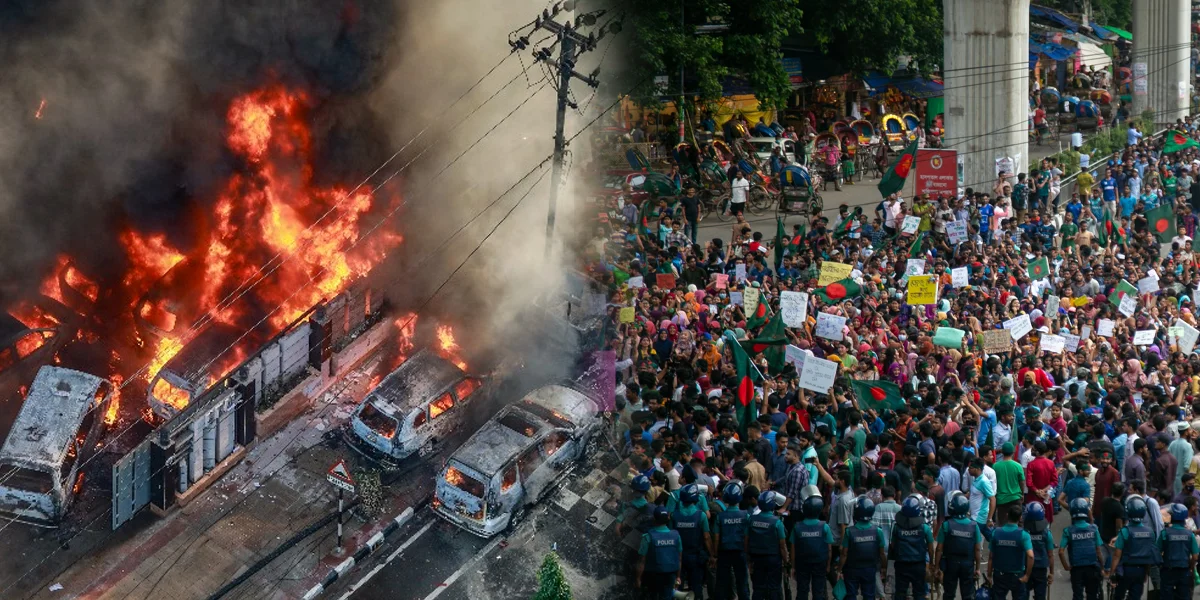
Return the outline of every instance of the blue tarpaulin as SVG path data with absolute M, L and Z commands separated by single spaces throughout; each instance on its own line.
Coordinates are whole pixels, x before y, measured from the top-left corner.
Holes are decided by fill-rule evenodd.
M 1030 40 L 1029 44 L 1031 53 L 1041 54 L 1055 61 L 1063 61 L 1075 55 L 1076 50 L 1051 42 L 1040 43 Z
M 1030 16 L 1045 19 L 1073 32 L 1080 30 L 1080 24 L 1056 10 L 1031 4 L 1030 9 Z
M 884 92 L 888 86 L 893 86 L 903 93 L 916 98 L 928 98 L 942 96 L 944 87 L 943 83 L 912 76 L 902 76 L 898 77 L 885 75 L 877 72 L 870 72 L 863 80 L 867 87 L 872 88 L 872 95 Z
M 1094 21 L 1089 24 L 1093 32 L 1099 39 L 1110 41 L 1116 40 L 1119 36 L 1115 33 L 1100 25 Z

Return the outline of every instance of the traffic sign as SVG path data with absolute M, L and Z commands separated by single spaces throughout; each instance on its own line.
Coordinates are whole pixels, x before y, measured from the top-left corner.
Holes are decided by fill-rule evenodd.
M 349 471 L 344 459 L 341 459 L 331 467 L 327 473 L 327 477 L 330 483 L 340 488 L 353 493 L 355 490 L 355 483 Z

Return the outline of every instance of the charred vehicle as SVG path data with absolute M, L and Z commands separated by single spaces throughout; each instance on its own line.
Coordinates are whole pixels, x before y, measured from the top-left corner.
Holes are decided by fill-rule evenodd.
M 19 415 L 0 450 L 0 513 L 14 520 L 42 526 L 56 526 L 65 514 L 80 486 L 82 475 L 79 467 L 93 455 L 104 429 L 103 416 L 112 391 L 111 385 L 105 380 L 83 372 L 48 366 L 39 370 Z
M 351 447 L 368 458 L 398 460 L 418 453 L 422 456 L 428 455 L 452 431 L 463 425 L 471 413 L 467 405 L 478 404 L 487 396 L 486 379 L 467 374 L 452 362 L 428 350 L 422 350 L 404 362 L 370 391 L 355 411 L 346 440 Z
M 434 506 L 438 515 L 478 536 L 490 537 L 504 530 L 520 512 L 547 494 L 585 454 L 590 438 L 601 426 L 597 405 L 589 396 L 572 387 L 556 384 L 541 387 L 529 393 L 520 401 L 505 408 L 479 430 L 449 458 L 436 483 Z

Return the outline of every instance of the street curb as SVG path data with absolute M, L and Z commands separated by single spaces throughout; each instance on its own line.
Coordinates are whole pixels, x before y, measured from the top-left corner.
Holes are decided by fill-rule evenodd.
M 385 528 L 371 537 L 349 557 L 331 569 L 322 582 L 310 588 L 301 599 L 306 600 L 312 600 L 321 595 L 324 591 L 352 569 L 357 563 L 363 560 L 381 546 L 386 537 L 397 531 L 413 518 L 415 510 L 409 506 L 400 514 L 388 522 Z

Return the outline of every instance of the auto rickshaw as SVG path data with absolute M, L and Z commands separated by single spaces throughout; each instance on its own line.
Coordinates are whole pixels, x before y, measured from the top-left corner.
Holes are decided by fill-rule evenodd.
M 796 165 L 787 165 L 777 178 L 780 191 L 776 215 L 796 214 L 819 215 L 823 208 L 823 201 L 810 173 L 803 167 Z

